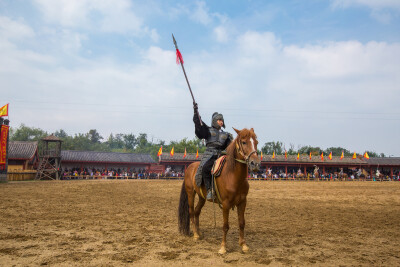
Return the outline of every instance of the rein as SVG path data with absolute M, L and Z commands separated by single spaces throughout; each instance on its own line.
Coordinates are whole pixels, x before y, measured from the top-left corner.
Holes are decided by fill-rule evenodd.
M 255 151 L 254 149 L 253 151 L 249 153 L 250 154 L 246 156 L 243 151 L 243 149 L 240 143 L 238 145 L 238 141 L 236 141 L 236 150 L 239 155 L 240 155 L 245 159 L 243 160 L 235 158 L 235 160 L 239 162 L 244 164 L 249 165 L 249 160 L 252 154 L 257 153 L 256 149 Z

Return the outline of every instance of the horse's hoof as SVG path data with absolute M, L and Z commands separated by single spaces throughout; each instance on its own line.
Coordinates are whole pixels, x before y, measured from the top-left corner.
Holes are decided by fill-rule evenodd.
M 245 243 L 242 247 L 242 252 L 245 253 L 249 252 L 249 248 Z
M 193 237 L 194 241 L 198 241 L 200 238 L 200 236 L 196 234 L 195 233 Z
M 226 254 L 226 248 L 225 247 L 221 247 L 219 251 L 218 250 L 218 254 L 222 255 Z

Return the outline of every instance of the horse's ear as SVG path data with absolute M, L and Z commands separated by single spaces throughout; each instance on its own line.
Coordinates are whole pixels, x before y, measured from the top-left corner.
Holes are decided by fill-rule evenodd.
M 254 133 L 254 129 L 252 128 L 249 130 Z
M 240 130 L 236 129 L 237 128 L 232 127 L 238 135 L 240 132 Z

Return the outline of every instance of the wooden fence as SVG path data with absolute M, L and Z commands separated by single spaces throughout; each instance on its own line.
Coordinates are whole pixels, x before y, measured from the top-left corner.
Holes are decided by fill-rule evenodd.
M 7 173 L 7 177 L 8 181 L 19 181 L 34 180 L 37 172 L 36 170 L 30 170 L 28 171 L 10 171 Z

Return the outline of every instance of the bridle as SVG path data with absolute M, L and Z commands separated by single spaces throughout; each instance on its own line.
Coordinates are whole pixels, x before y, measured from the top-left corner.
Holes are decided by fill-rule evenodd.
M 236 142 L 236 149 L 237 153 L 243 157 L 245 159 L 243 160 L 235 158 L 235 160 L 239 162 L 244 164 L 249 165 L 249 160 L 252 154 L 257 153 L 257 151 L 255 150 L 252 151 L 246 156 L 243 151 L 243 147 L 241 143 L 240 143 L 238 139 Z

